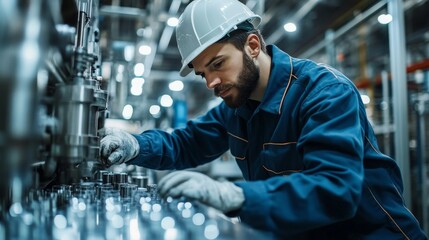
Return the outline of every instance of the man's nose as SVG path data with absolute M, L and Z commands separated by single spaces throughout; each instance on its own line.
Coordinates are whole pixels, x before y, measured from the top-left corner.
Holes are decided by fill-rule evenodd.
M 215 87 L 221 83 L 221 79 L 217 76 L 206 76 L 206 83 L 208 88 L 211 89 L 215 88 Z

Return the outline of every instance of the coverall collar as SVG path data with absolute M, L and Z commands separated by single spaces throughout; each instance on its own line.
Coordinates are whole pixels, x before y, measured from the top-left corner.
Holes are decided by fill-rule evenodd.
M 264 94 L 263 98 L 260 104 L 259 109 L 273 114 L 280 115 L 283 104 L 287 91 L 292 79 L 292 74 L 293 70 L 292 59 L 288 54 L 284 52 L 274 45 L 267 45 L 267 51 L 271 58 L 271 69 L 267 87 Z M 245 104 L 236 110 L 236 114 L 246 119 L 249 119 L 250 110 L 253 114 L 253 111 L 249 108 L 247 104 Z

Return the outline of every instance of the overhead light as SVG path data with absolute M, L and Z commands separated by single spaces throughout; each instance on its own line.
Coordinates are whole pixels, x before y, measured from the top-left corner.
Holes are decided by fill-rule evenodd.
M 145 70 L 144 64 L 142 63 L 137 63 L 134 67 L 134 75 L 137 76 L 142 76 Z
M 370 103 L 370 97 L 367 95 L 362 94 L 361 97 L 362 100 L 365 105 Z
M 132 86 L 136 86 L 137 88 L 137 86 L 141 88 L 145 82 L 145 79 L 140 77 L 136 77 L 131 80 L 131 84 Z
M 391 22 L 392 20 L 392 15 L 388 14 L 382 14 L 378 16 L 378 19 L 377 19 L 380 24 L 387 24 Z
M 173 99 L 169 95 L 165 94 L 166 95 L 162 95 L 160 99 L 160 102 L 161 106 L 166 107 L 171 107 L 173 103 Z
M 110 62 L 103 62 L 101 66 L 101 72 L 103 79 L 110 79 L 112 71 L 112 63 Z
M 179 21 L 179 19 L 175 17 L 170 17 L 167 21 L 167 25 L 172 27 L 176 27 L 178 25 Z
M 131 80 L 131 84 L 130 93 L 135 96 L 139 96 L 142 95 L 143 91 L 144 78 L 138 77 L 136 77 Z
M 122 82 L 123 78 L 123 73 L 119 73 L 119 71 L 116 75 L 115 80 L 118 82 Z
M 124 47 L 124 59 L 128 62 L 132 61 L 134 57 L 135 47 L 134 45 L 128 45 Z
M 178 80 L 174 81 L 169 84 L 169 89 L 172 91 L 182 91 L 184 87 L 184 85 L 182 81 Z
M 120 63 L 117 67 L 117 72 L 119 73 L 123 73 L 125 68 L 125 66 L 121 64 Z
M 284 26 L 285 31 L 288 32 L 295 32 L 297 29 L 296 25 L 294 23 L 288 22 L 290 23 L 286 23 Z
M 130 93 L 135 96 L 140 96 L 142 94 L 143 88 L 140 86 L 133 85 L 130 89 Z
M 160 113 L 160 106 L 158 105 L 152 105 L 151 107 L 150 105 L 149 111 L 151 115 L 155 117 L 159 117 Z
M 116 76 L 115 78 L 117 82 L 122 82 L 123 78 L 124 69 L 125 69 L 124 65 L 120 64 L 117 67 L 117 71 Z
M 133 107 L 130 105 L 128 104 L 124 106 L 122 113 L 123 118 L 128 120 L 129 118 L 130 120 L 133 114 Z
M 152 49 L 151 48 L 150 46 L 146 45 L 141 45 L 139 48 L 139 53 L 142 55 L 148 55 L 150 54 Z

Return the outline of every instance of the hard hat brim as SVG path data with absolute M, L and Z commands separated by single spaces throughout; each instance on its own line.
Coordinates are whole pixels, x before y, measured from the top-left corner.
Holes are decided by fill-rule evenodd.
M 179 73 L 181 77 L 185 77 L 186 76 L 193 71 L 191 70 L 193 69 L 189 68 L 188 64 L 185 65 L 183 65 L 180 70 Z

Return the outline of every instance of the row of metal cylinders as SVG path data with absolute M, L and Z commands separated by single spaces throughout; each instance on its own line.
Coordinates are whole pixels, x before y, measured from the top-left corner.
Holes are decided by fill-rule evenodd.
M 55 198 L 57 203 L 57 207 L 66 206 L 69 204 L 71 198 L 75 197 L 85 199 L 88 203 L 97 201 L 98 200 L 104 200 L 111 197 L 122 200 L 132 200 L 137 192 L 140 197 L 144 195 L 148 196 L 156 194 L 156 184 L 148 184 L 149 179 L 148 176 L 137 175 L 135 176 L 130 176 L 126 173 L 121 172 L 117 173 L 102 170 L 96 173 L 93 182 L 86 182 L 76 183 L 69 185 L 55 185 L 45 190 L 43 196 L 51 198 Z
M 149 179 L 148 176 L 144 176 L 140 175 L 132 176 L 131 177 L 126 173 L 123 172 L 117 173 L 101 170 L 96 173 L 94 178 L 96 182 L 101 182 L 104 184 L 111 184 L 116 185 L 124 183 L 131 183 L 137 185 L 137 187 L 142 188 L 147 188 Z

